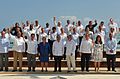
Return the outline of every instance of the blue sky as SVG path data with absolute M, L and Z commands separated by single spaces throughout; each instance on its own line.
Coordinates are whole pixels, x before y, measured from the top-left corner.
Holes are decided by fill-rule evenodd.
M 110 17 L 113 17 L 118 23 L 118 25 L 120 21 L 119 18 L 120 20 L 119 14 L 120 16 L 120 0 L 0 0 L 0 30 L 5 27 L 9 27 L 16 22 L 25 22 L 26 20 L 35 21 L 33 20 L 38 19 L 41 25 L 44 26 L 46 22 L 50 22 L 48 23 L 52 24 L 52 18 L 53 16 L 57 16 L 59 18 L 61 16 L 75 16 L 83 22 L 83 25 L 86 25 L 87 21 L 91 19 L 93 20 L 96 19 L 99 21 L 101 21 L 102 20 L 106 22 L 106 26 L 108 22 Z

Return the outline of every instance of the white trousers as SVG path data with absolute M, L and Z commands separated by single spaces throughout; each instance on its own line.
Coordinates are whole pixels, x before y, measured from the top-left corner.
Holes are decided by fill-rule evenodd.
M 71 68 L 71 64 L 72 66 L 74 71 L 76 69 L 75 58 L 75 56 L 67 55 L 66 56 L 68 69 L 70 72 Z

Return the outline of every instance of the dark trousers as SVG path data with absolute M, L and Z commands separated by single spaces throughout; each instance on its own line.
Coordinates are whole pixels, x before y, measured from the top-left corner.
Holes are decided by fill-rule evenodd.
M 54 56 L 55 63 L 54 67 L 54 71 L 57 71 L 57 65 L 59 68 L 58 70 L 61 71 L 61 64 L 62 56 Z
M 53 59 L 53 55 L 52 50 L 53 42 L 56 40 L 49 40 L 49 44 L 51 49 L 50 52 L 50 59 Z
M 83 36 L 80 36 L 79 39 L 79 47 L 80 47 L 82 40 Z
M 89 65 L 91 54 L 87 54 L 83 53 L 81 55 L 81 70 L 84 71 L 84 67 L 86 66 L 86 71 L 89 71 Z
M 106 55 L 107 57 L 107 65 L 108 71 L 110 71 L 111 61 L 112 63 L 112 71 L 116 70 L 115 69 L 115 67 L 116 55 Z
M 75 61 L 77 58 L 77 56 L 79 52 L 78 53 L 79 45 L 76 46 L 75 55 Z
M 8 53 L 0 53 L 0 67 L 2 68 L 0 68 L 2 71 L 4 66 L 6 71 L 7 69 L 8 71 Z
M 64 47 L 64 61 L 66 58 L 66 47 Z
M 28 68 L 30 71 L 32 66 L 33 70 L 35 69 L 36 65 L 36 54 L 31 54 L 27 53 L 28 64 Z

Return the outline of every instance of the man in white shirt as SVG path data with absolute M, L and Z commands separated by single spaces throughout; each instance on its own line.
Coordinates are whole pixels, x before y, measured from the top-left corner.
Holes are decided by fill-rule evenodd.
M 78 21 L 76 28 L 76 31 L 79 35 L 79 45 L 80 47 L 81 43 L 83 36 L 84 28 L 81 22 L 82 21 Z
M 22 64 L 23 52 L 25 52 L 25 42 L 22 36 L 20 35 L 23 33 L 19 32 L 18 32 L 16 37 L 14 37 L 14 41 L 15 39 L 14 43 L 15 41 L 14 46 L 15 52 L 13 54 L 14 59 L 13 66 L 13 72 L 17 71 L 17 59 L 19 59 L 19 71 L 22 72 Z
M 55 42 L 57 37 L 56 27 L 54 27 L 53 26 L 52 31 L 50 34 L 50 43 L 49 41 L 51 50 L 50 57 L 51 60 L 53 57 L 52 48 L 54 40 Z
M 62 26 L 60 21 L 59 20 L 56 28 L 57 34 L 60 34 L 61 32 L 61 30 Z
M 113 22 L 115 21 L 111 18 L 110 17 L 110 21 L 108 25 L 110 31 L 110 28 L 114 28 L 114 32 L 117 33 L 118 31 L 118 26 L 116 22 Z
M 8 52 L 9 40 L 6 36 L 5 38 L 5 32 L 3 31 L 1 32 L 0 43 L 0 71 L 3 71 L 4 64 L 5 66 L 5 71 L 8 71 Z
M 57 64 L 59 66 L 59 70 L 58 71 L 61 72 L 61 62 L 64 52 L 64 46 L 61 40 L 61 39 L 60 35 L 57 35 L 57 39 L 53 44 L 52 52 L 54 57 L 55 63 L 54 68 L 54 72 L 56 72 L 57 70 Z
M 28 71 L 27 72 L 31 71 L 31 67 L 32 67 L 32 71 L 35 72 L 36 62 L 37 46 L 39 46 L 37 44 L 37 40 L 35 40 L 35 34 L 31 34 L 31 40 L 28 40 L 27 43 L 27 52 L 28 66 Z
M 76 31 L 76 28 L 73 28 L 73 31 L 72 36 L 74 41 L 76 45 L 75 55 L 75 59 L 77 59 L 77 57 L 79 46 L 79 35 Z
M 34 31 L 35 29 L 36 33 L 40 25 L 39 24 L 38 20 L 35 20 Z
M 81 70 L 84 71 L 84 67 L 86 66 L 86 71 L 89 72 L 89 64 L 92 51 L 91 50 L 93 46 L 92 41 L 89 36 L 89 34 L 85 34 L 85 39 L 82 40 L 80 48 L 81 58 Z
M 109 38 L 106 42 L 106 50 L 107 62 L 107 66 L 109 72 L 110 70 L 110 66 L 112 60 L 112 71 L 115 71 L 116 72 L 115 68 L 116 54 L 117 42 L 115 38 L 113 38 L 113 34 L 111 33 L 109 33 Z
M 61 35 L 61 41 L 63 42 L 64 46 L 64 61 L 66 58 L 66 49 L 65 45 L 67 40 L 67 34 L 65 33 L 63 28 L 61 28 L 61 32 L 60 37 Z
M 46 41 L 48 42 L 48 37 L 47 32 L 46 34 L 44 28 L 41 28 L 41 33 L 39 33 L 38 44 L 41 42 L 42 42 L 42 38 L 45 37 L 46 37 Z
M 73 27 L 72 26 L 74 25 L 70 24 L 70 20 L 67 20 L 67 25 L 63 28 L 65 29 L 65 33 L 70 34 L 68 33 L 72 33 L 73 30 L 72 29 Z
M 67 60 L 68 72 L 72 71 L 71 70 L 71 65 L 72 63 L 73 70 L 74 72 L 78 72 L 76 70 L 75 59 L 75 55 L 76 45 L 74 41 L 72 39 L 72 35 L 68 35 L 67 39 L 68 37 L 68 39 L 66 43 L 66 56 Z

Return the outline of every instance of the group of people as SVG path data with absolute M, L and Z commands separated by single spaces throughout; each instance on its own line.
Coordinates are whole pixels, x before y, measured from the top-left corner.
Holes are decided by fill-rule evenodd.
M 112 61 L 112 71 L 115 71 L 116 52 L 117 44 L 116 36 L 119 32 L 119 29 L 117 24 L 111 17 L 107 27 L 105 26 L 103 21 L 102 20 L 98 26 L 97 20 L 93 21 L 96 23 L 92 24 L 94 23 L 90 20 L 89 23 L 85 28 L 82 24 L 80 20 L 77 22 L 70 23 L 70 20 L 67 20 L 67 24 L 63 27 L 61 22 L 60 21 L 56 22 L 56 17 L 53 18 L 54 25 L 50 27 L 49 22 L 48 24 L 47 22 L 45 27 L 40 26 L 38 20 L 35 20 L 35 23 L 30 23 L 30 21 L 26 21 L 26 23 L 22 23 L 21 26 L 19 23 L 15 23 L 15 26 L 8 28 L 6 28 L 1 31 L 0 44 L 0 71 L 3 71 L 4 66 L 5 67 L 5 71 L 8 71 L 8 65 L 9 59 L 8 55 L 9 51 L 14 53 L 13 54 L 13 72 L 17 71 L 17 61 L 19 61 L 19 71 L 22 72 L 23 53 L 27 53 L 28 67 L 28 72 L 32 71 L 35 72 L 36 64 L 36 56 L 39 55 L 39 57 L 41 64 L 41 71 L 49 71 L 47 70 L 49 59 L 54 59 L 54 72 L 60 71 L 61 73 L 61 61 L 62 59 L 67 60 L 68 71 L 66 72 L 71 72 L 71 65 L 72 67 L 74 72 L 77 72 L 76 67 L 76 63 L 77 55 L 79 54 L 81 58 L 81 71 L 84 71 L 86 66 L 86 71 L 89 72 L 89 65 L 91 58 L 93 58 L 95 63 L 95 71 L 99 71 L 100 65 L 103 60 L 103 52 L 106 47 L 107 68 L 109 72 L 110 70 L 110 65 Z M 59 67 L 57 71 L 57 67 L 57 66 Z

